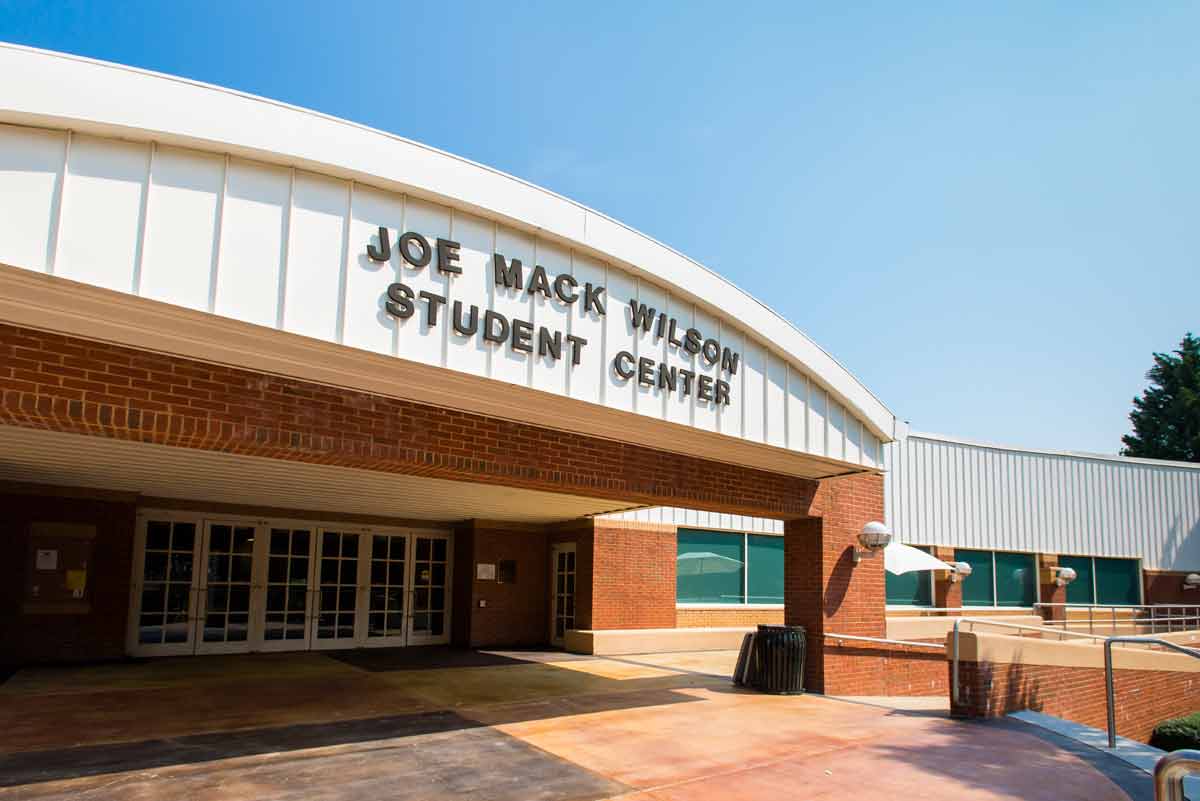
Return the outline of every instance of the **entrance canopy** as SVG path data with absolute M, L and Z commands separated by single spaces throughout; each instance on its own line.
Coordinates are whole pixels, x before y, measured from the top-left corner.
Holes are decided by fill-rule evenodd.
M 0 480 L 135 493 L 146 497 L 277 508 L 436 521 L 487 519 L 540 524 L 614 511 L 614 501 L 489 484 L 479 484 L 169 446 L 0 425 Z

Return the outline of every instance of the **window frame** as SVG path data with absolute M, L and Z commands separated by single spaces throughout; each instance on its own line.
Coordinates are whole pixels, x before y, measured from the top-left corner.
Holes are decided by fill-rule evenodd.
M 992 576 L 991 605 L 967 605 L 964 600 L 961 605 L 962 609 L 993 611 L 1036 609 L 1037 604 L 1041 603 L 1041 583 L 1042 553 L 1018 550 L 954 546 L 955 550 L 972 551 L 991 554 Z M 1026 606 L 997 605 L 998 594 L 996 562 L 995 557 L 997 553 L 1005 553 L 1016 554 L 1033 557 L 1034 574 L 1034 605 Z M 967 581 L 971 578 L 967 576 L 963 581 Z
M 687 526 L 677 526 L 675 533 L 677 558 L 679 534 L 683 531 L 692 531 L 723 535 L 740 538 L 743 567 L 741 589 L 741 601 L 736 603 L 693 602 L 679 600 L 678 587 L 678 575 L 676 579 L 676 600 L 675 605 L 677 609 L 724 610 L 779 610 L 785 607 L 785 603 L 748 603 L 750 566 L 749 561 L 749 536 L 763 536 L 783 539 L 783 535 L 766 532 L 751 532 L 743 530 L 716 529 Z

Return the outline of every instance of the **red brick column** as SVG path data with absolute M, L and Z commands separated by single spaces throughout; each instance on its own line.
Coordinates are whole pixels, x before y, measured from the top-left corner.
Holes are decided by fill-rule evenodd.
M 934 571 L 934 594 L 933 603 L 934 607 L 951 608 L 962 608 L 962 581 L 951 581 L 951 571 Z M 933 555 L 945 562 L 953 564 L 954 560 L 954 549 L 947 547 L 934 547 Z M 961 612 L 949 612 L 943 614 L 954 615 L 961 615 Z
M 787 624 L 805 626 L 807 633 L 806 689 L 833 694 L 854 694 L 863 684 L 853 671 L 826 668 L 833 663 L 826 653 L 824 638 L 825 632 L 880 637 L 885 637 L 885 583 L 882 557 L 865 558 L 855 566 L 853 556 L 862 527 L 868 522 L 883 519 L 883 478 L 875 475 L 860 475 L 822 481 L 813 504 L 814 512 L 821 516 L 790 520 L 785 523 L 785 620 Z
M 1066 603 L 1066 587 L 1056 585 L 1055 580 L 1055 572 L 1049 568 L 1056 568 L 1059 564 L 1057 555 L 1047 554 L 1041 554 L 1040 561 L 1039 579 L 1040 583 L 1040 599 L 1042 603 Z M 1045 621 L 1053 621 L 1066 620 L 1066 608 L 1058 607 L 1041 607 L 1039 611 Z

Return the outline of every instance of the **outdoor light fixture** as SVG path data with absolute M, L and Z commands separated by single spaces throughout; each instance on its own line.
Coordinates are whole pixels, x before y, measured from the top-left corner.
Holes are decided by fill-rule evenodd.
M 892 540 L 892 532 L 884 523 L 873 521 L 865 525 L 858 537 L 859 542 L 863 547 L 863 551 L 857 548 L 853 549 L 853 560 L 856 565 L 865 556 L 871 559 L 877 553 L 882 552 Z
M 1183 582 L 1182 589 L 1187 590 L 1193 590 L 1200 589 L 1200 574 L 1196 573 L 1192 573 L 1187 575 Z
M 1072 582 L 1077 578 L 1077 574 L 1076 570 L 1070 567 L 1051 567 L 1050 569 L 1054 574 L 1054 582 L 1058 587 L 1063 587 Z
M 956 583 L 961 581 L 972 574 L 973 568 L 969 563 L 960 561 L 952 563 L 952 569 L 950 572 L 949 579 L 951 583 Z

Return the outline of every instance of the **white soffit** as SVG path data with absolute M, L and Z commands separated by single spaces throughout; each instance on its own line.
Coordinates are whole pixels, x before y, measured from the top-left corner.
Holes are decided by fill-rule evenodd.
M 85 488 L 134 493 L 155 497 L 239 505 L 275 507 L 320 512 L 445 521 L 489 519 L 528 523 L 542 523 L 575 519 L 621 507 L 615 501 L 483 484 L 468 483 L 174 447 L 91 436 L 0 426 L 0 481 Z

